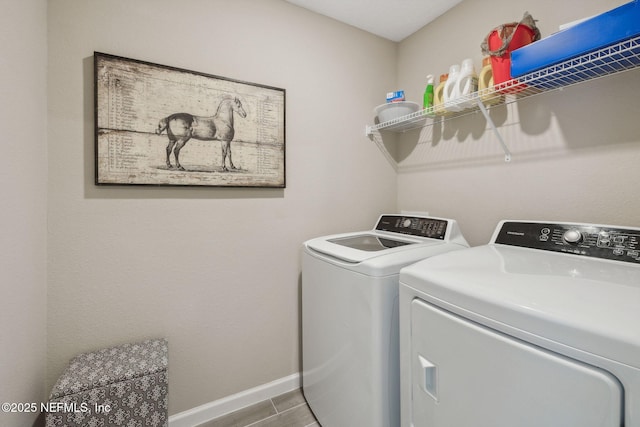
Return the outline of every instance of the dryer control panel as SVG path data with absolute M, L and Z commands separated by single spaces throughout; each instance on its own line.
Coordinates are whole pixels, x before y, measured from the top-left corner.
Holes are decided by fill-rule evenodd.
M 498 233 L 494 235 L 493 243 L 566 253 L 591 257 L 636 263 L 640 264 L 640 229 L 622 228 L 598 225 L 562 223 L 521 222 L 504 221 Z
M 444 240 L 446 234 L 448 222 L 445 220 L 432 218 L 396 215 L 384 215 L 381 216 L 375 229 L 381 231 L 385 231 L 415 236 Z

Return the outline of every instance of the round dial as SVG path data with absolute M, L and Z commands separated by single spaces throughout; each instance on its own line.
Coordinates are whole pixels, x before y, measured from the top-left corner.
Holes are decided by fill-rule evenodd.
M 575 229 L 570 229 L 565 232 L 563 236 L 564 241 L 571 244 L 576 244 L 582 241 L 583 237 L 581 232 L 579 230 Z
M 411 220 L 409 219 L 405 219 L 403 223 L 404 228 L 405 227 L 409 227 L 411 224 Z

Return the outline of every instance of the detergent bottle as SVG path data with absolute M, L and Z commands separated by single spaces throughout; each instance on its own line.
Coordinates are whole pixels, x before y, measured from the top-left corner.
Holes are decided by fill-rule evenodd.
M 479 75 L 478 82 L 478 90 L 481 99 L 485 105 L 491 105 L 500 103 L 504 101 L 504 95 L 501 94 L 495 91 L 494 86 L 493 71 L 492 69 L 491 58 L 488 56 L 483 59 L 483 67 Z
M 439 78 L 439 83 L 436 87 L 434 91 L 434 113 L 437 115 L 445 115 L 449 113 L 443 106 L 444 102 L 444 89 L 446 82 L 448 78 L 448 74 L 442 74 Z
M 457 84 L 458 79 L 460 72 L 460 66 L 456 64 L 450 66 L 448 77 L 444 87 L 443 100 L 446 105 L 446 110 L 453 112 L 461 111 L 462 109 L 457 103 L 456 101 L 458 97 Z
M 472 94 L 478 91 L 478 77 L 475 70 L 472 59 L 468 58 L 462 61 L 461 69 L 456 82 L 456 95 L 458 99 L 458 104 L 462 110 L 476 106 L 476 102 L 473 98 Z

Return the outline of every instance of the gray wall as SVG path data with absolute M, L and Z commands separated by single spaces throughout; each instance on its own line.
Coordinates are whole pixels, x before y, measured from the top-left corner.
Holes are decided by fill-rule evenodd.
M 2 205 L 0 212 L 0 271 L 2 275 L 0 282 L 0 383 L 0 402 L 24 403 L 29 402 L 39 403 L 45 398 L 46 304 L 46 265 L 47 139 L 46 82 L 47 38 L 46 3 L 38 0 L 13 1 L 3 0 L 0 5 L 3 12 L 0 16 L 0 120 L 2 124 L 2 142 L 3 165 L 0 169 L 0 198 Z M 31 426 L 38 413 L 6 413 L 0 413 L 0 426 Z
M 71 357 L 79 352 L 153 336 L 167 336 L 170 346 L 171 414 L 298 372 L 300 368 L 299 280 L 302 241 L 323 234 L 370 227 L 381 212 L 395 210 L 396 174 L 377 150 L 363 135 L 373 107 L 380 102 L 395 79 L 395 44 L 278 0 L 137 0 L 57 0 L 49 2 L 49 153 L 48 388 L 53 383 Z M 286 89 L 286 157 L 287 189 L 267 189 L 96 187 L 93 183 L 93 97 L 92 52 L 98 51 Z M 211 147 L 212 158 L 220 153 L 217 146 Z

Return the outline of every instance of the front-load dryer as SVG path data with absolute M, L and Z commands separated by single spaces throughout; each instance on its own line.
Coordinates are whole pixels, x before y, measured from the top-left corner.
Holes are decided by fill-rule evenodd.
M 426 260 L 403 269 L 400 275 L 400 319 L 402 427 L 640 427 L 640 229 L 584 224 L 503 221 L 498 225 L 490 244 L 440 256 L 437 260 Z
M 322 427 L 396 427 L 400 424 L 399 403 L 398 318 L 398 275 L 401 268 L 417 261 L 447 252 L 468 247 L 455 221 L 447 219 L 399 215 L 382 215 L 373 230 L 334 235 L 312 239 L 304 243 L 302 274 L 303 372 L 302 382 L 305 398 Z

